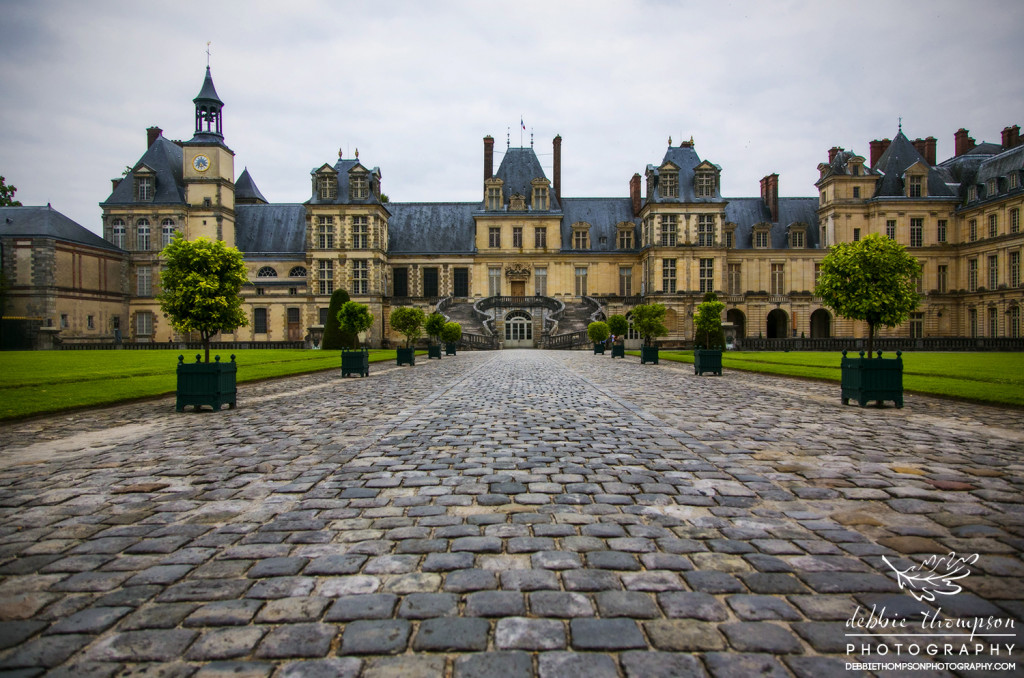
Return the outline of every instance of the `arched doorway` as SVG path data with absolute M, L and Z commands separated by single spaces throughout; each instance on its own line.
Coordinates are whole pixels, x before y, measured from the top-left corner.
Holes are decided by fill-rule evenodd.
M 505 317 L 505 337 L 504 346 L 507 348 L 534 348 L 533 335 L 533 321 L 530 314 L 521 310 L 509 312 Z
M 627 334 L 624 341 L 625 348 L 632 350 L 636 350 L 640 348 L 642 344 L 641 338 L 638 332 L 633 328 L 633 323 L 632 312 L 627 312 L 626 317 L 629 324 Z
M 831 317 L 828 311 L 824 309 L 818 309 L 811 314 L 810 323 L 811 339 L 821 338 L 829 338 L 831 335 Z
M 767 316 L 767 330 L 766 335 L 768 339 L 783 338 L 788 337 L 788 317 L 785 311 L 778 309 L 773 309 Z
M 740 339 L 745 338 L 745 314 L 739 309 L 733 309 L 727 310 L 726 321 L 732 324 L 735 338 Z

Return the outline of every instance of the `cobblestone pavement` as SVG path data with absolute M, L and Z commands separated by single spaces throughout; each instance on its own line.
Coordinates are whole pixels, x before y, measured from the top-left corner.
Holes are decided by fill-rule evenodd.
M 337 371 L 242 386 L 238 410 L 176 414 L 169 398 L 0 426 L 0 675 L 214 677 L 470 677 L 857 676 L 1021 675 L 1020 627 L 1024 618 L 1024 412 L 908 395 L 905 409 L 842 407 L 837 386 L 728 371 L 721 377 L 695 377 L 689 365 L 648 365 L 580 352 L 506 351 L 464 354 L 401 368 L 372 365 L 370 378 L 342 379 Z M 952 581 L 905 579 L 922 600 L 899 588 L 895 572 L 950 553 L 969 560 L 969 575 Z M 936 652 L 959 663 L 936 668 L 862 667 L 853 662 L 930 661 Z M 1020 666 L 1002 671 L 991 659 Z M 974 629 L 944 626 L 959 619 Z M 933 569 L 948 574 L 949 558 Z

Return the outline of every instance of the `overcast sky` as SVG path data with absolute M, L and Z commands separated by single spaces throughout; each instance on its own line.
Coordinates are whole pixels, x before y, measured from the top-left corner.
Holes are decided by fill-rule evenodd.
M 569 197 L 626 197 L 630 176 L 662 161 L 669 136 L 675 144 L 693 137 L 698 155 L 722 167 L 722 193 L 727 197 L 758 196 L 760 177 L 779 172 L 781 196 L 815 196 L 816 167 L 834 144 L 868 155 L 870 139 L 895 136 L 900 116 L 907 137 L 937 136 L 939 159 L 952 155 L 954 131 L 965 126 L 978 141 L 999 141 L 1003 127 L 1024 123 L 1024 2 L 983 1 L 728 2 L 616 1 L 415 2 L 363 1 L 133 2 L 0 0 L 0 171 L 25 205 L 51 205 L 93 231 L 101 231 L 99 203 L 109 197 L 111 180 L 144 154 L 147 126 L 160 126 L 167 138 L 188 140 L 194 129 L 192 101 L 202 85 L 210 40 L 212 74 L 224 107 L 224 140 L 235 153 L 235 177 L 246 167 L 270 202 L 303 202 L 311 196 L 310 170 L 336 160 L 338 149 L 383 172 L 383 190 L 395 201 L 473 201 L 482 199 L 482 137 L 495 137 L 496 169 L 511 129 L 511 146 L 533 144 L 550 179 L 552 137 L 562 135 L 562 193 Z

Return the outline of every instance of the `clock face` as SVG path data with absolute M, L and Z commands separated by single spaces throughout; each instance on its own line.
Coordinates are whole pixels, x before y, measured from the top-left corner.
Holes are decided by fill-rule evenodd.
M 192 163 L 195 170 L 200 172 L 204 172 L 208 170 L 210 166 L 210 162 L 209 158 L 205 155 L 200 154 L 195 157 Z

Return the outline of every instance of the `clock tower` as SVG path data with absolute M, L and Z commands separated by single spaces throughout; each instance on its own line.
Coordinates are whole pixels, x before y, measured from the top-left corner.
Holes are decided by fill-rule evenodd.
M 188 207 L 188 223 L 185 235 L 190 239 L 202 236 L 223 241 L 230 246 L 235 246 L 235 229 L 233 152 L 224 144 L 222 110 L 224 105 L 215 89 L 208 65 L 200 93 L 193 101 L 195 106 L 195 131 L 192 139 L 183 143 L 183 177 L 185 184 L 185 200 Z

